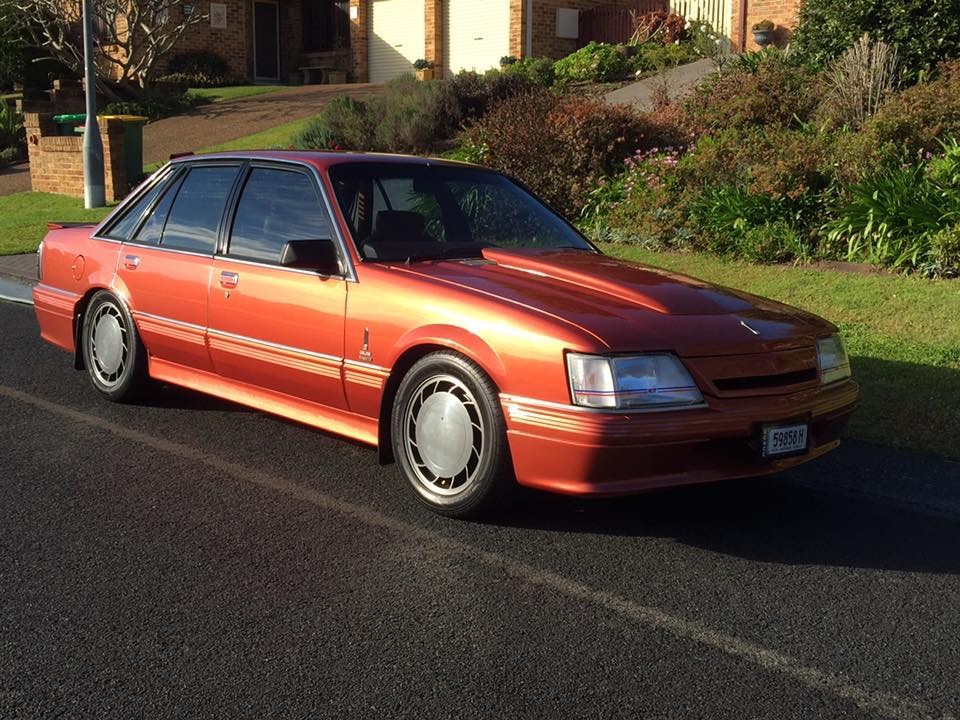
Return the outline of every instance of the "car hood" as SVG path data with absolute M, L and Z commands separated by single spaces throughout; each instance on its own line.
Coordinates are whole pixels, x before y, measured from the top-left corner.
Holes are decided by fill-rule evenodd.
M 467 292 L 483 293 L 575 325 L 614 351 L 672 351 L 686 356 L 742 354 L 814 345 L 816 337 L 836 331 L 831 324 L 799 309 L 660 269 L 612 258 L 598 253 L 575 250 L 509 250 L 497 248 L 483 250 L 483 259 L 451 260 L 404 265 L 404 271 L 453 285 Z

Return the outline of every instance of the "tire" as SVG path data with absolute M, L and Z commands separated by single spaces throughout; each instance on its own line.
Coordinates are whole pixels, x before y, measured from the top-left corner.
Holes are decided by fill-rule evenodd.
M 148 384 L 147 355 L 132 318 L 125 305 L 109 292 L 100 291 L 92 297 L 84 313 L 81 337 L 84 365 L 91 383 L 100 394 L 114 402 L 129 402 L 141 396 Z
M 451 517 L 475 516 L 487 511 L 514 486 L 506 429 L 496 386 L 476 364 L 456 353 L 443 351 L 430 354 L 416 362 L 401 381 L 391 412 L 391 434 L 395 456 L 416 498 L 433 511 Z

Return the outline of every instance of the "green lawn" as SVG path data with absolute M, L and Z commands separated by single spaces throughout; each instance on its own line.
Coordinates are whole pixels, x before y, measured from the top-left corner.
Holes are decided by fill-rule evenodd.
M 232 86 L 212 88 L 192 88 L 188 91 L 191 95 L 202 98 L 208 102 L 218 102 L 254 96 L 273 92 L 284 89 L 288 86 L 281 85 L 240 85 L 236 86 Z
M 46 225 L 47 221 L 97 222 L 109 212 L 110 208 L 87 210 L 83 209 L 83 200 L 54 194 L 31 192 L 23 192 L 0 197 L 0 255 L 6 255 L 35 252 L 40 241 L 46 233 Z
M 267 149 L 286 149 L 290 146 L 293 139 L 313 118 L 312 117 L 288 122 L 251 135 L 246 136 L 230 141 L 201 149 L 197 152 L 218 152 L 236 150 Z
M 861 385 L 861 405 L 852 420 L 847 434 L 861 440 L 928 451 L 951 457 L 960 457 L 960 281 L 931 281 L 913 277 L 869 275 L 779 266 L 762 266 L 730 262 L 709 255 L 653 253 L 622 245 L 605 245 L 604 250 L 610 254 L 655 265 L 799 306 L 835 322 L 841 329 L 851 355 L 855 378 Z

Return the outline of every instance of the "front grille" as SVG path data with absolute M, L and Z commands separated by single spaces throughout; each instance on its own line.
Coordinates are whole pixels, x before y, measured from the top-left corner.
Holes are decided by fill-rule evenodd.
M 808 368 L 803 370 L 772 375 L 752 376 L 720 379 L 714 380 L 715 387 L 722 392 L 745 391 L 755 389 L 766 389 L 800 384 L 817 380 L 817 368 Z

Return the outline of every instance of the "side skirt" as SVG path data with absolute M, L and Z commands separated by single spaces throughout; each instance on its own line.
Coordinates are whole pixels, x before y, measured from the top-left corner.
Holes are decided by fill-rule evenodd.
M 306 401 L 283 394 L 220 377 L 214 374 L 151 357 L 149 363 L 149 374 L 154 379 L 184 387 L 273 414 L 322 430 L 343 436 L 368 445 L 376 446 L 378 442 L 378 423 L 376 419 Z

